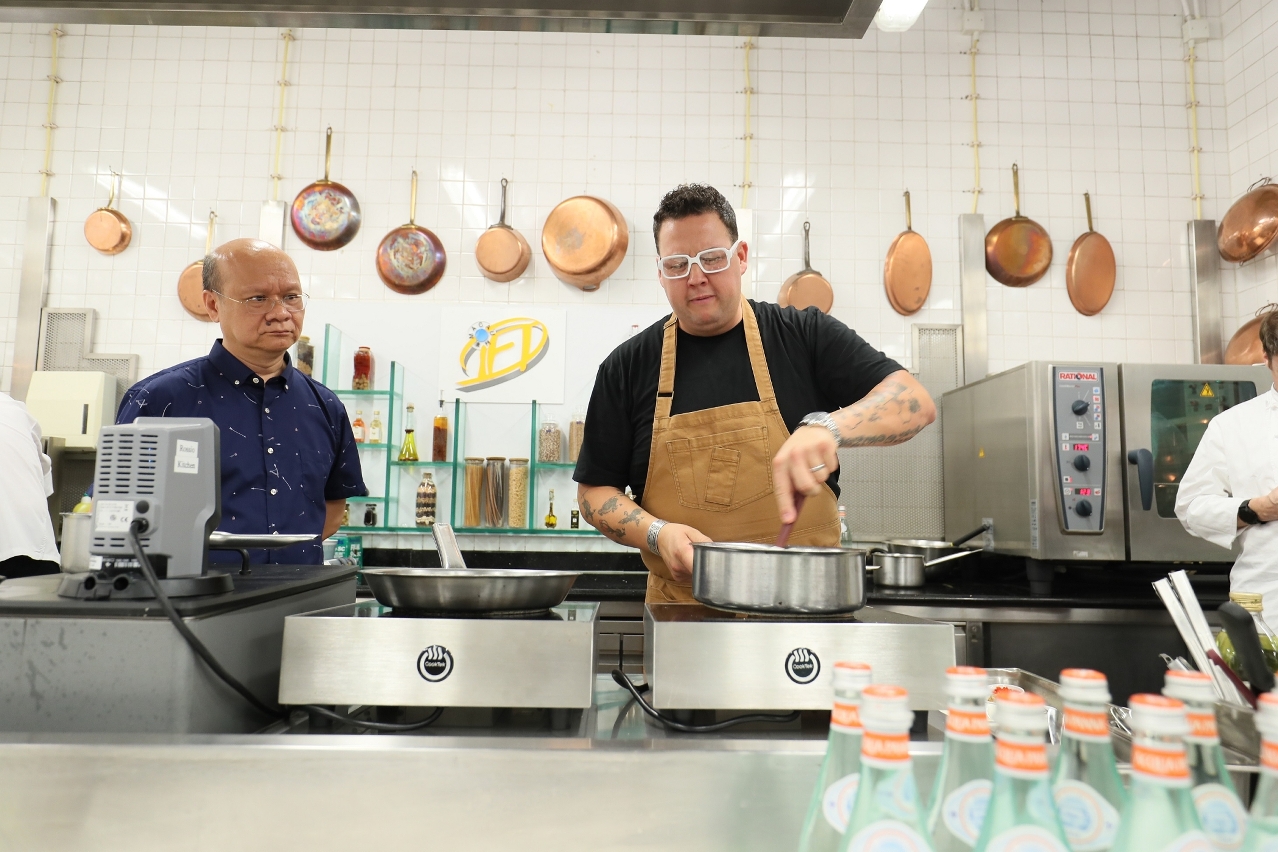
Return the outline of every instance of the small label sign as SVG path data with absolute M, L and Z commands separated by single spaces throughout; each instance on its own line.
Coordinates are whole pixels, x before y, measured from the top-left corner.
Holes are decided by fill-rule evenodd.
M 133 501 L 127 501 L 99 500 L 95 507 L 95 514 L 94 531 L 100 533 L 121 533 L 128 532 L 133 518 L 134 505 Z
M 174 473 L 198 474 L 199 464 L 198 450 L 199 446 L 197 441 L 177 440 L 174 461 Z
M 785 662 L 785 670 L 788 677 L 797 684 L 804 685 L 811 683 L 816 680 L 820 672 L 820 664 L 819 657 L 808 648 L 801 647 L 792 650 L 787 656 Z
M 420 676 L 428 682 L 439 682 L 444 680 L 451 674 L 454 664 L 453 656 L 447 648 L 441 645 L 431 645 L 420 654 L 417 661 L 417 669 Z

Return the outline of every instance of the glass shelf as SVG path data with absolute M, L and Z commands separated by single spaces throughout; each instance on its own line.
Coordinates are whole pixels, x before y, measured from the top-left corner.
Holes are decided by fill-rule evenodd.
M 385 496 L 372 496 L 364 497 L 355 497 L 347 498 L 347 503 L 385 503 L 387 499 Z
M 508 535 L 528 534 L 541 535 L 602 535 L 592 528 L 572 529 L 552 529 L 538 528 L 534 529 L 524 528 L 494 527 L 458 527 L 453 530 L 459 534 L 472 534 L 481 535 L 485 534 Z
M 537 462 L 537 468 L 562 469 L 575 469 L 577 463 L 573 462 Z
M 387 449 L 390 445 L 385 443 L 356 442 L 357 448 L 364 449 L 370 449 L 383 450 Z
M 400 461 L 394 458 L 390 463 L 392 467 L 419 468 L 452 468 L 455 463 L 447 461 L 438 462 L 432 461 Z
M 365 390 L 343 389 L 334 389 L 330 388 L 338 397 L 390 397 L 393 391 L 389 389 L 373 389 Z

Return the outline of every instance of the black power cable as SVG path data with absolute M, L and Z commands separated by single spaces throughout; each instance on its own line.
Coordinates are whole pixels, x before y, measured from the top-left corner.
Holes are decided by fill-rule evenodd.
M 258 697 L 223 667 L 213 654 L 191 630 L 182 618 L 161 586 L 140 541 L 139 534 L 145 531 L 146 523 L 143 519 L 136 519 L 130 524 L 129 535 L 131 546 L 143 573 L 151 586 L 160 605 L 174 627 L 200 659 L 212 670 L 215 675 L 261 713 L 271 718 L 282 719 L 287 717 L 288 712 L 285 708 L 272 707 Z M 435 722 L 443 712 L 443 707 L 436 708 L 425 720 L 413 723 L 404 724 L 361 721 L 317 705 L 302 705 L 303 709 L 317 715 L 357 727 L 386 732 L 405 732 L 421 729 Z
M 619 669 L 614 669 L 611 674 L 614 681 L 628 691 L 644 712 L 667 728 L 673 730 L 686 733 L 714 733 L 741 724 L 751 722 L 776 723 L 787 723 L 795 721 L 800 718 L 800 712 L 796 711 L 786 714 L 747 714 L 730 718 L 714 724 L 696 725 L 679 722 L 663 714 L 650 705 L 643 697 L 642 693 L 648 690 L 648 685 L 637 686 Z

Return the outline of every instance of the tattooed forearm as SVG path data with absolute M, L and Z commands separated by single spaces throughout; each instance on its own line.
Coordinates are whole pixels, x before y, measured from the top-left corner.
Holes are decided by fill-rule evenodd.
M 613 496 L 605 501 L 599 510 L 601 515 L 606 515 L 614 511 L 618 507 L 620 498 L 617 496 Z
M 620 525 L 624 526 L 631 523 L 637 524 L 644 515 L 645 513 L 640 507 L 636 506 L 633 510 L 623 515 L 620 521 Z
M 594 516 L 594 512 L 593 508 L 588 500 L 582 497 L 579 501 L 581 507 L 582 515 L 589 524 L 590 522 L 593 526 Z
M 901 432 L 888 435 L 867 435 L 857 436 L 845 442 L 844 446 L 849 447 L 880 446 L 888 446 L 905 442 L 923 430 L 924 424 Z
M 907 372 L 901 371 L 887 377 L 862 400 L 832 414 L 842 433 L 842 445 L 847 447 L 884 446 L 902 443 L 917 434 L 934 420 L 936 415 L 935 406 L 928 392 Z
M 646 548 L 646 532 L 652 517 L 631 499 L 615 487 L 580 484 L 578 488 L 578 500 L 584 520 L 602 534 L 619 543 L 638 548 Z

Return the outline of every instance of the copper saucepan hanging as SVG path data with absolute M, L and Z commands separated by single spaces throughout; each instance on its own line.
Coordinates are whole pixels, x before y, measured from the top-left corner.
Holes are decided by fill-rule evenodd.
M 1019 184 L 1018 165 L 1012 164 L 1015 208 L 1014 216 L 1000 221 L 987 234 L 985 244 L 987 272 L 1000 283 L 1012 287 L 1026 287 L 1041 279 L 1050 265 L 1053 253 L 1051 240 L 1046 231 L 1039 223 L 1020 214 L 1019 205 Z
M 909 190 L 904 192 L 907 228 L 896 237 L 889 248 L 884 265 L 884 285 L 889 302 L 895 311 L 906 316 L 916 313 L 924 304 L 928 296 L 932 279 L 932 259 L 929 246 L 924 238 L 912 229 L 912 216 Z
M 442 276 L 446 266 L 446 252 L 439 238 L 430 230 L 415 224 L 418 177 L 414 169 L 412 176 L 409 223 L 390 231 L 379 244 L 376 255 L 376 265 L 379 276 L 388 287 L 401 294 L 414 295 L 426 292 L 436 285 Z
M 585 195 L 569 198 L 559 203 L 550 213 L 543 228 L 541 242 L 543 253 L 556 277 L 565 282 L 586 291 L 593 291 L 619 267 L 628 249 L 629 239 L 628 224 L 618 208 L 604 199 Z
M 507 196 L 507 179 L 501 178 L 501 209 L 498 222 L 481 234 L 475 247 L 475 258 L 482 274 L 491 280 L 502 283 L 509 282 L 525 273 L 531 258 L 531 248 L 522 234 L 506 224 Z
M 207 228 L 204 256 L 188 265 L 180 274 L 178 282 L 178 296 L 183 308 L 193 317 L 204 322 L 212 322 L 203 302 L 203 271 L 204 259 L 211 251 L 216 215 L 211 209 Z
M 87 242 L 96 250 L 106 255 L 116 255 L 125 250 L 131 242 L 132 230 L 131 223 L 123 213 L 112 206 L 116 198 L 117 180 L 122 181 L 122 177 L 111 170 L 112 178 L 109 198 L 105 207 L 99 208 L 89 215 L 85 222 L 84 232 Z
M 359 204 L 353 193 L 343 185 L 329 179 L 331 166 L 332 128 L 326 130 L 326 146 L 324 178 L 312 183 L 299 192 L 292 204 L 290 218 L 294 232 L 303 243 L 316 250 L 327 251 L 339 249 L 351 242 L 358 233 L 362 218 Z
M 834 298 L 832 286 L 822 275 L 811 267 L 810 258 L 810 222 L 804 221 L 804 268 L 788 277 L 779 291 L 777 302 L 781 307 L 793 306 L 800 310 L 813 306 L 827 314 L 832 307 Z
M 1246 365 L 1266 364 L 1267 359 L 1260 336 L 1259 328 L 1268 313 L 1278 309 L 1278 305 L 1270 304 L 1257 310 L 1255 317 L 1244 324 L 1236 331 L 1226 347 L 1224 359 L 1225 364 Z
M 1244 263 L 1266 251 L 1278 236 L 1278 186 L 1265 177 L 1250 186 L 1248 192 L 1234 203 L 1222 219 L 1218 231 L 1218 251 L 1225 260 L 1236 263 Z
M 1111 298 L 1116 280 L 1116 260 L 1111 244 L 1103 235 L 1094 230 L 1089 193 L 1084 193 L 1088 230 L 1077 238 L 1070 250 L 1066 265 L 1066 281 L 1067 291 L 1072 304 L 1083 315 L 1092 316 L 1100 312 Z

